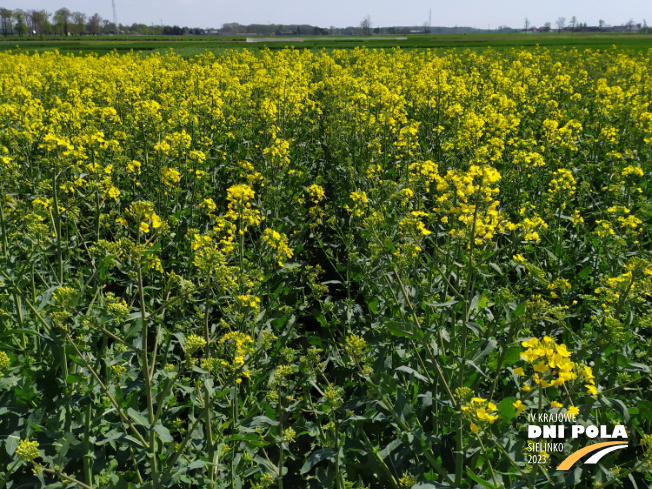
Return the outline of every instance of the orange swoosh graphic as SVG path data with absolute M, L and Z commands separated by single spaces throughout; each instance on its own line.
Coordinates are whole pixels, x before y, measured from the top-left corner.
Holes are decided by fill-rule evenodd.
M 579 450 L 575 452 L 570 455 L 558 466 L 556 470 L 560 471 L 564 471 L 570 469 L 574 463 L 587 454 L 605 447 L 619 444 L 621 445 L 625 443 L 622 441 L 616 441 L 612 442 L 604 442 L 590 445 Z

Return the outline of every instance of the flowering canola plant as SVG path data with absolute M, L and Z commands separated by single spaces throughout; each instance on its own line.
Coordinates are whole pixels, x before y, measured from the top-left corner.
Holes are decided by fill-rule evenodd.
M 574 470 L 584 488 L 623 483 L 650 487 L 650 352 L 652 348 L 652 184 L 652 78 L 650 52 L 535 48 L 479 51 L 385 50 L 242 50 L 183 57 L 172 51 L 162 54 L 67 55 L 16 50 L 0 53 L 0 407 L 0 485 L 75 484 L 82 487 L 289 487 L 473 487 L 563 487 L 567 482 L 552 472 L 562 453 L 546 452 L 546 463 L 529 464 L 519 450 L 526 438 L 523 414 L 572 413 L 587 423 L 625 425 L 631 449 L 607 454 L 598 470 L 590 463 Z

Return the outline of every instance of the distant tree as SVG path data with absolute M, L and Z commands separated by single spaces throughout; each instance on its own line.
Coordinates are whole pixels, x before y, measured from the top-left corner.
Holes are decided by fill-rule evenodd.
M 103 21 L 102 19 L 102 32 L 105 34 L 119 34 L 119 30 L 115 25 L 114 23 L 108 20 L 104 19 Z
M 29 35 L 34 35 L 36 32 L 36 27 L 34 23 L 34 18 L 33 13 L 36 11 L 32 10 L 26 10 L 28 11 L 24 11 L 24 19 L 28 29 L 29 33 Z
M 25 36 L 28 32 L 28 27 L 26 21 L 26 17 L 25 12 L 20 9 L 14 11 L 13 15 L 15 22 L 15 29 L 19 36 Z
M 630 19 L 625 25 L 627 29 L 627 32 L 631 33 L 635 24 L 633 19 L 630 18 Z
M 544 28 L 546 32 L 549 32 L 551 29 L 551 24 L 550 22 L 546 22 L 544 25 Z
M 64 7 L 58 10 L 54 14 L 53 19 L 58 31 L 63 35 L 66 36 L 69 34 L 69 22 L 72 14 L 71 14 L 70 10 Z
M 525 27 L 524 29 L 526 33 L 529 30 L 530 22 L 528 18 L 526 16 L 525 21 Z
M 76 34 L 80 36 L 85 32 L 86 18 L 86 14 L 81 12 L 72 12 L 72 18 L 74 22 Z
M 602 30 L 605 26 L 605 21 L 602 19 L 600 19 L 599 22 L 599 29 Z
M 574 31 L 577 25 L 577 21 L 576 16 L 573 16 L 570 21 L 569 25 L 570 25 L 572 31 Z
M 163 35 L 178 36 L 184 35 L 185 29 L 175 25 L 176 26 L 164 26 L 162 32 Z
M 565 26 L 566 18 L 564 17 L 559 17 L 556 22 L 559 34 L 563 30 Z
M 0 17 L 2 26 L 2 30 L 3 36 L 11 35 L 12 31 L 12 25 L 13 11 L 9 9 L 4 8 L 0 8 Z
M 102 20 L 101 16 L 97 13 L 93 14 L 88 20 L 87 25 L 87 30 L 91 35 L 95 35 L 95 36 L 99 33 L 100 25 Z
M 26 17 L 28 25 L 33 34 L 37 34 L 41 36 L 45 35 L 48 31 L 50 26 L 49 19 L 51 14 L 44 10 L 30 10 Z
M 361 21 L 360 26 L 362 31 L 362 35 L 366 36 L 370 36 L 372 31 L 371 28 L 372 26 L 370 14 L 364 17 L 365 18 Z
M 239 23 L 235 22 L 231 23 L 227 23 L 222 25 L 222 31 L 226 33 L 230 33 L 232 35 L 236 35 L 241 31 L 241 27 Z M 243 29 L 242 32 L 246 32 Z

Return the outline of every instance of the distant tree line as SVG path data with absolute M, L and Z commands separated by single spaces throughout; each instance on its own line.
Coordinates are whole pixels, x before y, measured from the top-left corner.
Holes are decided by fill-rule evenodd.
M 520 31 L 506 26 L 501 26 L 496 29 L 479 29 L 461 26 L 449 27 L 431 26 L 427 23 L 421 26 L 372 27 L 370 16 L 366 16 L 358 26 L 324 28 L 307 24 L 254 24 L 224 23 L 220 29 L 209 29 L 182 27 L 175 25 L 161 25 L 134 23 L 130 26 L 121 24 L 117 26 L 107 19 L 103 19 L 98 13 L 89 16 L 83 12 L 71 11 L 67 8 L 60 8 L 53 13 L 43 10 L 6 9 L 0 7 L 0 24 L 3 36 L 40 36 L 51 35 L 68 36 L 121 34 L 132 35 L 165 35 L 172 36 L 195 35 L 230 35 L 234 36 L 255 35 L 269 36 L 278 35 L 360 35 L 383 34 L 387 35 L 426 34 L 455 34 L 495 32 L 509 33 Z M 559 17 L 555 23 L 558 32 L 611 31 L 650 33 L 645 21 L 640 25 L 631 20 L 621 27 L 607 27 L 602 19 L 599 26 L 589 26 L 585 23 L 578 22 L 574 15 L 567 26 L 565 17 Z M 552 30 L 551 22 L 547 22 L 544 26 L 536 28 L 525 18 L 525 31 L 547 32 Z
M 83 12 L 73 12 L 64 7 L 53 13 L 43 10 L 29 10 L 0 8 L 0 23 L 3 36 L 17 35 L 21 36 L 34 35 L 39 36 L 50 35 L 79 36 L 84 34 L 97 35 L 115 29 L 114 25 L 103 19 L 96 13 L 89 17 Z

